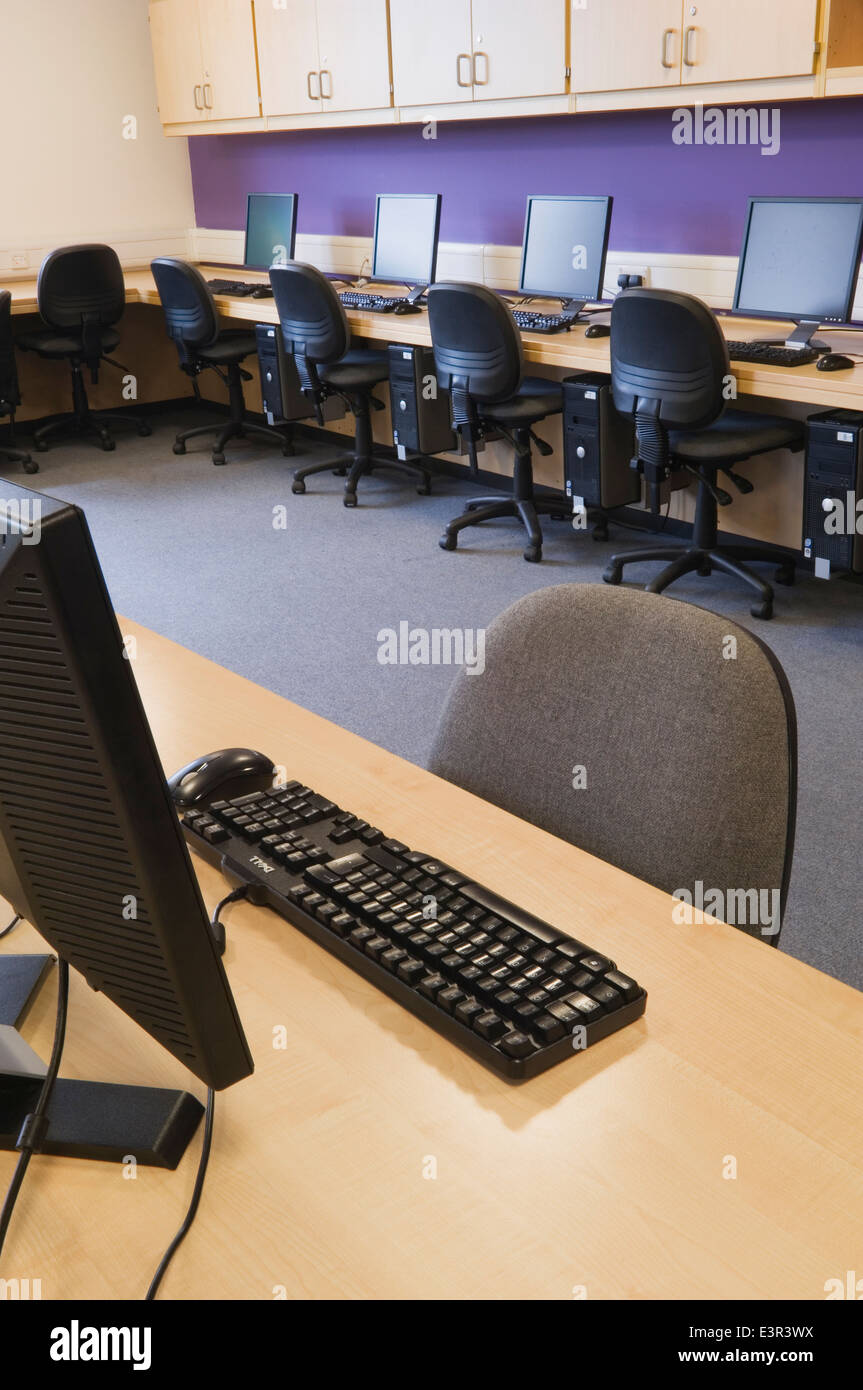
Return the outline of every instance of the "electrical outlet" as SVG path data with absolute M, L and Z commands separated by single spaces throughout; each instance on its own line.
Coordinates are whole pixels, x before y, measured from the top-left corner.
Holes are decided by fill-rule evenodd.
M 610 258 L 606 266 L 605 283 L 608 293 L 613 296 L 618 292 L 618 278 L 619 274 L 641 275 L 643 287 L 650 287 L 650 270 L 648 266 L 625 263 L 613 263 Z
M 11 256 L 11 269 L 25 269 L 29 267 L 29 256 L 25 253 L 16 253 Z

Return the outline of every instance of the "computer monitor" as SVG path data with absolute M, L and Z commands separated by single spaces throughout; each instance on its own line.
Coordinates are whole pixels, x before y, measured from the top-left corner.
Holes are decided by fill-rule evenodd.
M 413 287 L 408 299 L 412 301 L 420 298 L 426 287 L 434 281 L 436 274 L 441 208 L 441 194 L 394 195 L 378 194 L 376 204 L 372 280 L 387 282 L 404 282 Z
M 566 314 L 578 314 L 587 303 L 600 300 L 602 295 L 613 199 L 609 196 L 530 196 L 527 201 L 519 286 L 522 296 L 560 297 Z
M 294 258 L 297 220 L 298 197 L 295 193 L 279 194 L 250 193 L 247 199 L 247 209 L 244 266 L 251 269 L 267 269 L 274 264 L 282 264 Z
M 787 347 L 806 347 L 820 323 L 849 323 L 855 296 L 863 235 L 863 198 L 754 197 L 749 200 L 733 304 L 734 314 L 796 321 L 797 327 L 786 341 Z M 812 346 L 827 348 L 827 344 L 815 341 Z
M 218 1091 L 251 1074 L 253 1063 L 136 685 L 132 653 L 125 649 L 83 513 L 76 507 L 0 479 L 0 892 L 65 961 L 206 1085 Z M 139 1161 L 175 1167 L 204 1110 L 184 1092 L 59 1079 L 51 1102 L 45 1152 L 113 1159 L 133 1153 Z M 0 1147 L 15 1148 L 18 1123 L 31 1112 L 45 1072 L 21 1038 L 12 1046 L 8 1028 L 0 1030 Z

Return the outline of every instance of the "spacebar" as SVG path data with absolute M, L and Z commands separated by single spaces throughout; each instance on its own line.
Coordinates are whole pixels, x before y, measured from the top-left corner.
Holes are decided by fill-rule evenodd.
M 468 882 L 458 886 L 458 893 L 490 912 L 506 919 L 520 929 L 533 935 L 548 945 L 555 945 L 564 938 L 565 934 L 556 930 L 540 919 L 480 884 L 473 882 Z

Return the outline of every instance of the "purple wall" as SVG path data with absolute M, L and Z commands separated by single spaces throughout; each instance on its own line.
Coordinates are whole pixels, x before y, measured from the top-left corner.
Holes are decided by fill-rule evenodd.
M 371 236 L 375 192 L 442 192 L 442 240 L 520 245 L 527 193 L 612 193 L 615 200 L 610 246 L 618 250 L 724 254 L 738 253 L 746 198 L 752 194 L 859 195 L 863 190 L 861 122 L 863 98 L 787 102 L 781 109 L 781 148 L 775 156 L 763 155 L 757 146 L 685 146 L 673 144 L 671 111 L 621 112 L 562 117 L 440 123 L 437 141 L 423 139 L 419 125 L 194 137 L 189 140 L 197 225 L 212 228 L 243 228 L 246 192 L 296 191 L 300 194 L 298 227 L 301 232 Z

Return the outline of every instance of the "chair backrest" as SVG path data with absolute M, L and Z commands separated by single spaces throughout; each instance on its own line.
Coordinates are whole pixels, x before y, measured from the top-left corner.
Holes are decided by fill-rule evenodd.
M 11 311 L 11 293 L 4 289 L 0 294 L 0 417 L 12 414 L 20 402 L 20 396 L 12 330 Z
M 50 327 L 61 330 L 80 330 L 85 326 L 104 327 L 112 325 L 122 317 L 125 307 L 125 281 L 119 259 L 112 247 L 100 244 L 86 244 L 55 249 L 45 258 L 40 268 L 37 289 L 37 301 L 41 317 Z
M 428 292 L 428 309 L 438 387 L 451 393 L 453 420 L 456 426 L 474 418 L 473 401 L 501 402 L 516 394 L 524 373 L 524 357 L 520 333 L 510 310 L 501 297 L 482 285 L 454 282 L 439 282 L 430 286 Z
M 351 335 L 345 310 L 333 285 L 315 266 L 294 261 L 271 266 L 269 273 L 286 352 L 294 357 L 302 389 L 316 396 L 322 391 L 317 366 L 338 362 L 350 349 Z
M 627 414 L 652 416 L 665 428 L 699 429 L 710 424 L 722 413 L 724 406 L 723 386 L 730 369 L 727 344 L 715 317 L 702 301 L 691 295 L 659 289 L 633 289 L 622 292 L 614 301 L 611 316 L 611 386 L 616 409 Z
M 164 312 L 168 334 L 176 343 L 182 364 L 189 367 L 194 363 L 197 350 L 211 346 L 216 340 L 219 330 L 218 315 L 212 293 L 204 277 L 196 267 L 179 258 L 159 257 L 150 263 Z
M 542 589 L 516 602 L 491 624 L 486 635 L 484 672 L 462 671 L 454 682 L 438 729 L 430 764 L 434 772 L 667 892 L 688 893 L 708 911 L 776 944 L 790 871 L 795 827 L 797 746 L 794 704 L 781 666 L 766 645 L 726 618 L 665 596 L 598 585 L 565 585 Z M 717 910 L 707 893 L 729 894 Z

